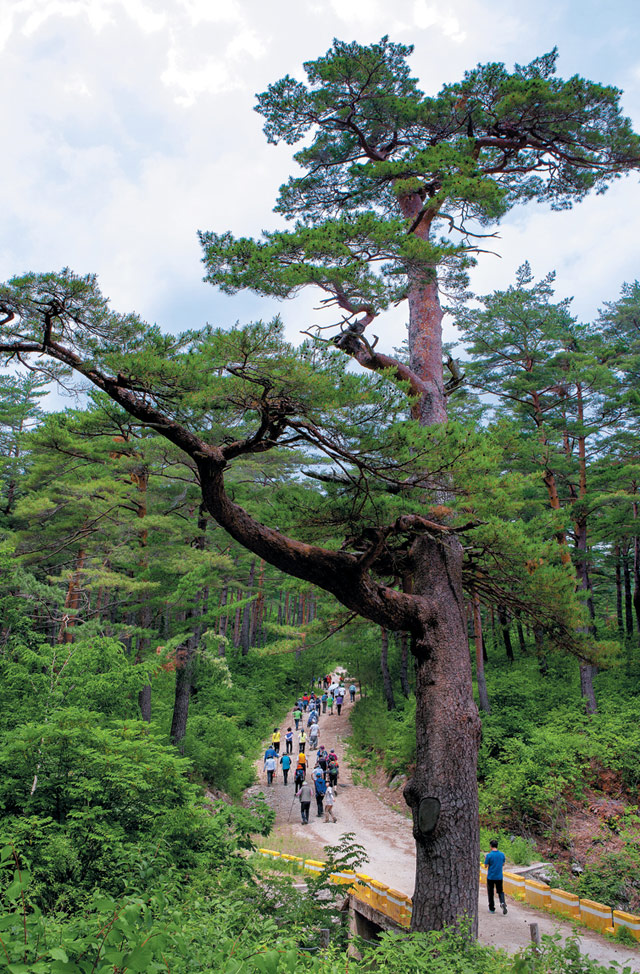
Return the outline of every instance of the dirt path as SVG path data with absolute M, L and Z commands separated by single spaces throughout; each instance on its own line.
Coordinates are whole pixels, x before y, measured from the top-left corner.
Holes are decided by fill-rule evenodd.
M 350 733 L 349 714 L 352 705 L 346 699 L 340 716 L 327 714 L 321 715 L 319 742 L 329 750 L 334 747 L 341 764 L 335 808 L 337 823 L 326 823 L 316 815 L 315 800 L 311 804 L 309 825 L 301 825 L 299 801 L 294 800 L 293 773 L 289 775 L 289 785 L 284 786 L 280 769 L 273 786 L 267 788 L 262 759 L 256 763 L 259 784 L 250 790 L 254 792 L 262 791 L 277 814 L 274 829 L 266 844 L 275 850 L 311 858 L 324 858 L 324 847 L 338 841 L 342 834 L 353 831 L 356 840 L 367 850 L 368 862 L 360 869 L 376 879 L 409 895 L 414 891 L 415 849 L 410 819 L 384 804 L 370 788 L 354 784 L 345 756 L 345 742 Z M 514 952 L 530 943 L 529 923 L 537 923 L 542 934 L 559 934 L 563 937 L 579 935 L 583 952 L 603 964 L 616 963 L 640 974 L 640 950 L 616 944 L 595 933 L 554 919 L 551 915 L 510 900 L 508 916 L 488 914 L 485 891 L 481 889 L 479 897 L 479 939 L 484 943 Z M 315 754 L 306 744 L 310 768 L 315 765 Z M 294 722 L 290 717 L 281 726 L 283 751 L 285 729 Z M 297 758 L 297 736 L 294 731 L 294 765 Z

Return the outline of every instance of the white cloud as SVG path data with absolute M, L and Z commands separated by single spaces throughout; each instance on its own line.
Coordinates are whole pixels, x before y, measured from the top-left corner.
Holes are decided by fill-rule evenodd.
M 383 13 L 378 0 L 331 0 L 331 8 L 335 16 L 340 20 L 351 23 L 370 24 L 374 22 L 379 21 L 383 18 Z
M 248 55 L 253 58 L 258 59 L 265 56 L 267 49 L 267 43 L 256 31 L 249 28 L 243 28 L 241 32 L 235 35 L 227 48 L 227 55 L 231 58 L 235 59 L 240 58 L 244 55 Z
M 194 104 L 198 96 L 204 93 L 217 94 L 230 90 L 239 83 L 232 80 L 228 69 L 223 60 L 211 58 L 206 60 L 204 64 L 197 66 L 185 64 L 186 58 L 185 53 L 175 48 L 171 48 L 168 53 L 168 64 L 160 78 L 166 86 L 174 90 L 174 96 L 176 103 L 187 107 Z
M 428 29 L 432 27 L 438 27 L 445 36 L 457 43 L 463 42 L 467 34 L 461 29 L 459 19 L 452 13 L 450 8 L 443 12 L 442 7 L 434 3 L 429 3 L 425 0 L 415 0 L 414 7 L 414 23 L 420 29 Z

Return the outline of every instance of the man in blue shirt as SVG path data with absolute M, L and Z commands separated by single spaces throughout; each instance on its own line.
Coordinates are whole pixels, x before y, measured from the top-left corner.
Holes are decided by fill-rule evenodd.
M 488 868 L 487 875 L 487 886 L 489 909 L 490 914 L 495 912 L 494 890 L 497 891 L 503 914 L 507 915 L 507 908 L 503 888 L 503 868 L 505 861 L 505 856 L 502 852 L 498 851 L 498 841 L 494 839 L 490 841 L 490 851 L 486 856 L 484 862 Z

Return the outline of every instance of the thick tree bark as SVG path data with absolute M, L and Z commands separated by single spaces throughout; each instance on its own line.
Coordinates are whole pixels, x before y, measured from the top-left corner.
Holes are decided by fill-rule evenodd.
M 480 710 L 486 713 L 490 713 L 490 704 L 486 684 L 484 665 L 483 642 L 479 594 L 474 591 L 472 597 L 472 605 L 474 629 L 474 636 L 476 655 L 476 675 L 480 707 Z
M 388 631 L 383 627 L 381 627 L 381 648 L 380 659 L 383 689 L 388 711 L 396 710 L 396 706 L 391 677 L 388 665 Z
M 405 797 L 412 810 L 417 856 L 412 928 L 418 930 L 455 925 L 466 915 L 471 919 L 473 935 L 477 933 L 479 839 L 477 775 L 477 758 L 481 729 L 477 708 L 473 699 L 471 666 L 461 588 L 462 547 L 455 539 L 444 545 L 428 538 L 417 541 L 415 584 L 415 595 L 428 592 L 436 607 L 430 623 L 425 619 L 421 632 L 416 635 L 416 731 L 417 753 L 415 773 L 405 787 Z M 421 799 L 435 798 L 441 807 L 433 831 L 425 833 L 420 829 L 419 811 Z

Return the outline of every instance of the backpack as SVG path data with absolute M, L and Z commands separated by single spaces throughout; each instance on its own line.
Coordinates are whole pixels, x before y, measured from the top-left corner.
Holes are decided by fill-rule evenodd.
M 317 795 L 322 796 L 326 793 L 326 783 L 323 778 L 317 778 L 315 782 L 315 787 Z
M 304 769 L 300 767 L 296 768 L 296 769 L 294 777 L 296 781 L 298 781 L 302 782 L 304 779 Z
M 339 767 L 338 762 L 336 759 L 331 759 L 328 764 L 328 769 L 330 773 L 334 773 L 337 772 Z

